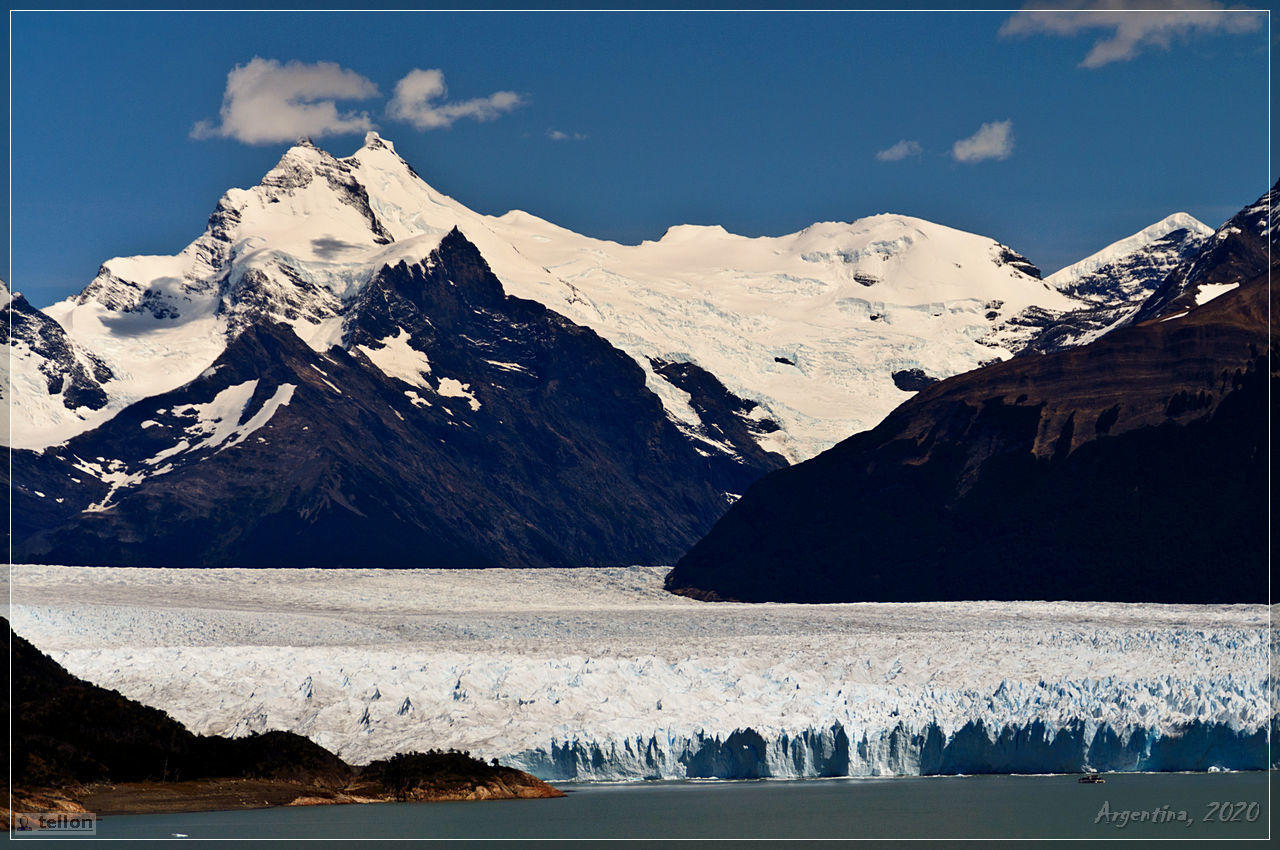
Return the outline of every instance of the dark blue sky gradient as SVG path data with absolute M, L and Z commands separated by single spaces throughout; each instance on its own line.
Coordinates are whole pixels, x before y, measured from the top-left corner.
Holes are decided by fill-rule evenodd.
M 1185 210 L 1214 226 L 1266 190 L 1268 181 L 1267 34 L 1205 35 L 1092 70 L 1077 67 L 1097 36 L 1000 38 L 1005 13 L 638 14 L 16 13 L 12 16 L 12 284 L 40 307 L 80 290 L 110 256 L 176 252 L 197 236 L 224 189 L 255 184 L 287 147 L 188 138 L 195 121 L 217 118 L 228 71 L 254 58 L 335 62 L 376 82 L 383 97 L 340 105 L 370 111 L 380 130 L 430 184 L 484 213 L 523 209 L 580 232 L 625 242 L 657 238 L 673 223 L 718 224 L 747 235 L 782 234 L 821 220 L 847 220 L 891 210 L 999 238 L 1050 272 L 1177 210 Z M 396 82 L 413 68 L 440 68 L 455 100 L 517 90 L 527 103 L 494 121 L 423 132 L 386 118 L 382 110 Z M 1016 148 L 1006 160 L 961 164 L 948 155 L 952 144 L 988 121 L 1012 120 Z M 918 140 L 925 152 L 902 162 L 878 162 L 874 154 L 902 139 Z M 336 155 L 350 154 L 362 141 L 359 134 L 315 140 Z M 553 141 L 549 129 L 587 136 L 581 141 Z

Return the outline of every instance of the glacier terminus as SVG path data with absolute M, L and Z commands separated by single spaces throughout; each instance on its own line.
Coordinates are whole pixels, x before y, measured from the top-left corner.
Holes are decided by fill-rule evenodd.
M 244 570 L 84 569 L 16 567 L 13 623 L 73 673 L 165 710 L 195 732 L 239 735 L 276 728 L 299 732 L 357 764 L 416 748 L 453 747 L 511 764 L 548 780 L 724 779 L 925 774 L 1264 769 L 1275 694 L 1269 691 L 1268 613 L 1265 606 L 1140 605 L 1096 603 L 708 604 L 663 593 L 661 568 L 498 570 Z

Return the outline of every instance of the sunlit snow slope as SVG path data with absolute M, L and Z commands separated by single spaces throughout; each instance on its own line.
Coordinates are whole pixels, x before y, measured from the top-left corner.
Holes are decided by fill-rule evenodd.
M 1181 261 L 1213 234 L 1214 230 L 1187 213 L 1179 211 L 1125 238 L 1115 242 L 1089 256 L 1046 277 L 1045 282 L 1063 291 L 1079 293 L 1096 301 L 1099 294 L 1121 295 L 1128 299 L 1146 296 Z
M 628 246 L 582 236 L 520 211 L 494 217 L 478 214 L 428 186 L 386 141 L 371 133 L 360 151 L 340 160 L 306 143 L 291 148 L 257 187 L 229 190 L 219 202 L 204 234 L 176 256 L 109 259 L 83 293 L 47 309 L 77 344 L 103 360 L 114 376 L 104 387 L 111 403 L 93 412 L 49 407 L 47 423 L 14 420 L 47 435 L 17 434 L 22 446 L 48 445 L 103 422 L 129 402 L 175 388 L 199 375 L 225 347 L 228 335 L 264 318 L 287 322 L 318 351 L 341 341 L 345 312 L 363 286 L 387 262 L 422 260 L 455 225 L 478 247 L 509 293 L 537 301 L 592 329 L 636 359 L 672 418 L 690 431 L 700 425 L 687 393 L 658 374 L 652 360 L 694 363 L 718 377 L 732 393 L 759 403 L 754 414 L 782 426 L 761 439 L 762 446 L 797 461 L 875 423 L 910 394 L 896 386 L 891 373 L 914 369 L 941 378 L 1011 354 L 1020 331 L 991 332 L 1029 305 L 1060 312 L 1079 302 L 1040 281 L 1024 258 L 990 239 L 902 215 L 877 215 L 850 223 L 820 223 L 784 237 L 745 238 L 716 227 L 673 226 L 661 240 Z
M 1 444 L 26 449 L 30 442 L 41 445 L 66 438 L 84 429 L 86 419 L 94 419 L 96 412 L 109 402 L 101 384 L 111 378 L 110 370 L 98 359 L 70 341 L 59 325 L 42 312 L 31 306 L 20 293 L 11 293 L 4 282 L 0 280 L 0 341 L 7 349 L 7 356 L 0 359 L 0 396 L 6 403 Z M 21 437 L 16 441 L 11 439 L 13 433 Z
M 167 711 L 195 732 L 229 734 L 274 729 L 299 731 L 357 764 L 412 748 L 455 747 L 517 765 L 549 779 L 727 778 L 997 772 L 1070 772 L 1089 766 L 1104 770 L 1258 769 L 1266 766 L 1265 735 L 1273 716 L 1268 692 L 1268 610 L 1263 606 L 1191 606 L 1029 602 L 807 605 L 703 603 L 662 593 L 663 568 L 568 570 L 185 570 L 18 567 L 14 573 L 12 627 L 77 675 Z

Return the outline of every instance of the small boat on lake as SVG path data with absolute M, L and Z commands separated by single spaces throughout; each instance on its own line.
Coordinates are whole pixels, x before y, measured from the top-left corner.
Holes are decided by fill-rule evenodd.
M 1089 773 L 1078 778 L 1078 782 L 1082 784 L 1105 784 L 1106 780 L 1102 776 L 1097 773 Z

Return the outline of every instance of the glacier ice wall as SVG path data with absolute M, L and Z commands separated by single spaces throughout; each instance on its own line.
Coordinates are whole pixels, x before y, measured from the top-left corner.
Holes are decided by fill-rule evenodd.
M 1055 730 L 1036 719 L 1028 726 L 1008 726 L 990 730 L 978 719 L 949 735 L 935 723 L 915 732 L 902 725 L 866 732 L 852 742 L 845 727 L 837 723 L 826 729 L 778 733 L 767 739 L 752 729 L 736 730 L 726 737 L 699 735 L 674 740 L 669 736 L 651 736 L 648 740 L 570 741 L 510 755 L 506 762 L 549 780 L 591 780 L 701 778 L 739 779 L 997 773 L 1071 773 L 1087 768 L 1103 771 L 1150 771 L 1259 770 L 1267 768 L 1265 730 L 1244 731 L 1222 723 L 1196 721 L 1162 735 L 1140 727 L 1120 733 L 1110 727 L 1075 721 Z
M 196 732 L 240 735 L 271 729 L 296 730 L 357 763 L 412 749 L 453 747 L 507 762 L 550 780 L 798 777 L 1099 770 L 1263 769 L 1267 766 L 1267 733 L 1276 721 L 1267 670 L 1276 659 L 1265 606 L 1158 606 L 1076 603 L 941 603 L 862 605 L 749 605 L 701 603 L 661 593 L 661 569 L 498 571 L 85 571 L 22 567 L 15 576 L 13 626 L 76 674 L 167 711 Z

